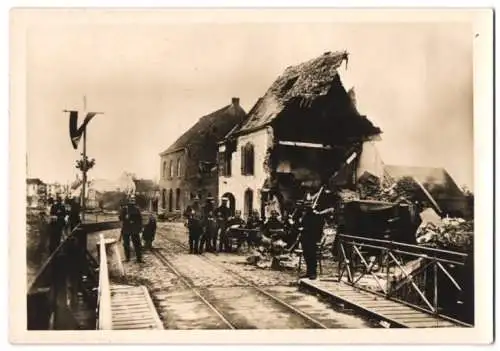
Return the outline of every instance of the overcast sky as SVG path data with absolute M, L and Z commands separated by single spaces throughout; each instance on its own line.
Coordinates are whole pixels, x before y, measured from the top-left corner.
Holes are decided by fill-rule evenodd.
M 326 51 L 347 50 L 350 54 L 347 70 L 342 76 L 347 86 L 355 85 L 359 110 L 384 131 L 378 148 L 385 162 L 391 164 L 445 167 L 459 184 L 473 185 L 473 131 L 472 38 L 471 27 L 466 24 L 348 24 L 314 23 L 172 24 L 156 21 L 152 24 L 139 23 L 99 25 L 94 23 L 67 25 L 48 24 L 33 26 L 28 34 L 27 59 L 27 92 L 28 162 L 29 176 L 49 181 L 74 179 L 76 172 L 74 165 L 80 151 L 73 150 L 69 138 L 68 116 L 62 109 L 83 109 L 83 94 L 87 94 L 87 110 L 105 112 L 92 120 L 88 129 L 88 155 L 97 159 L 89 178 L 116 178 L 125 170 L 147 178 L 158 178 L 160 171 L 159 154 L 202 116 L 228 104 L 233 96 L 240 97 L 241 104 L 247 112 L 286 67 L 318 56 Z

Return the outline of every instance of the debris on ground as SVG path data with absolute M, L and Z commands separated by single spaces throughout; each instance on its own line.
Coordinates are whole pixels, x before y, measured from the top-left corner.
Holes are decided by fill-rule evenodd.
M 416 234 L 417 238 L 417 242 L 421 245 L 428 247 L 468 252 L 471 248 L 473 237 L 473 221 L 467 221 L 461 218 L 445 218 L 440 221 L 431 221 L 423 222 L 421 226 L 418 229 Z

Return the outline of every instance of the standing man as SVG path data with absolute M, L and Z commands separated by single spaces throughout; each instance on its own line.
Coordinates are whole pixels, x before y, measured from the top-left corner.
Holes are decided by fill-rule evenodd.
M 215 210 L 213 201 L 214 199 L 210 194 L 206 199 L 205 205 L 204 205 L 202 210 L 203 212 L 203 217 L 206 219 L 208 217 L 209 213 L 213 212 Z
M 65 206 L 62 202 L 61 196 L 60 198 L 59 194 L 56 198 L 56 202 L 50 207 L 50 229 L 49 250 L 51 255 L 59 245 L 61 241 L 63 231 L 66 223 L 66 218 L 67 212 Z
M 120 241 L 123 237 L 123 242 L 126 260 L 128 263 L 130 260 L 130 239 L 132 241 L 137 260 L 138 263 L 142 263 L 142 257 L 140 233 L 142 229 L 142 218 L 141 213 L 135 202 L 135 196 L 131 195 L 127 204 L 122 209 L 120 215 L 120 219 L 122 222 L 122 229 L 120 237 Z
M 201 220 L 199 217 L 199 214 L 193 211 L 189 216 L 187 221 L 187 225 L 189 238 L 189 242 L 190 254 L 200 254 L 200 249 L 199 245 L 200 243 L 200 239 L 203 234 L 203 228 Z
M 217 223 L 214 216 L 212 211 L 209 211 L 206 217 L 204 218 L 203 223 L 204 233 L 200 245 L 200 252 L 202 253 L 204 249 L 208 252 L 214 252 L 216 247 Z
M 154 240 L 156 232 L 157 226 L 156 219 L 153 213 L 151 213 L 149 217 L 148 223 L 146 224 L 144 228 L 142 237 L 144 241 L 145 245 L 146 248 L 150 250 L 152 249 L 152 243 Z
M 217 222 L 218 229 L 219 243 L 219 253 L 226 249 L 225 242 L 226 244 L 226 232 L 227 222 L 229 218 L 230 214 L 230 210 L 228 206 L 228 200 L 225 196 L 221 200 L 222 204 L 216 209 L 215 214 Z
M 80 202 L 79 204 L 79 200 L 77 197 L 73 197 L 70 201 L 70 209 L 69 216 L 70 230 L 72 231 L 77 225 L 81 223 L 80 213 L 81 209 Z
M 333 209 L 329 208 L 322 211 L 317 211 L 313 208 L 313 204 L 307 200 L 304 204 L 304 208 L 303 215 L 300 221 L 299 228 L 302 232 L 300 239 L 300 241 L 306 266 L 306 274 L 301 278 L 308 278 L 313 280 L 317 278 L 317 270 L 318 244 L 321 242 L 323 235 L 324 220 L 323 215 L 329 213 L 333 213 Z

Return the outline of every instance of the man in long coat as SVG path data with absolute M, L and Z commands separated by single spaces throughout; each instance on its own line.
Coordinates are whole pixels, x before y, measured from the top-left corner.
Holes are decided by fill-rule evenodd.
M 123 238 L 123 242 L 126 261 L 130 261 L 130 241 L 132 241 L 137 260 L 138 263 L 142 263 L 142 251 L 140 235 L 142 228 L 142 216 L 140 211 L 135 202 L 135 196 L 131 196 L 126 206 L 123 207 L 119 217 L 122 222 L 122 230 L 120 240 Z

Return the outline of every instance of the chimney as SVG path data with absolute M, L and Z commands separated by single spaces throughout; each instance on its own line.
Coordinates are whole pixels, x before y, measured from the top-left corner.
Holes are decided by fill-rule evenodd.
M 232 105 L 235 106 L 239 106 L 240 99 L 237 97 L 233 97 L 232 100 Z

